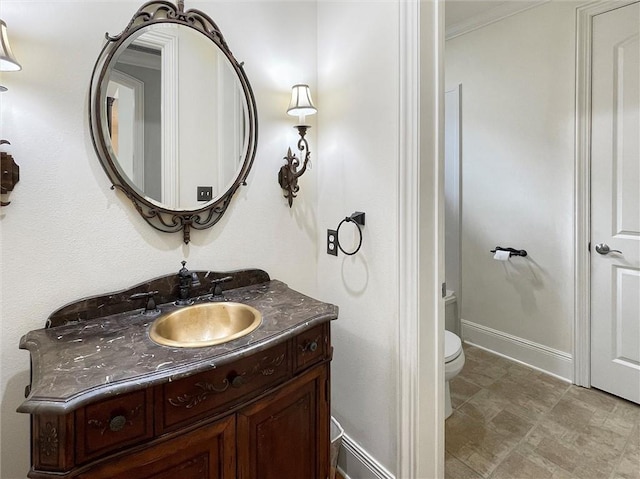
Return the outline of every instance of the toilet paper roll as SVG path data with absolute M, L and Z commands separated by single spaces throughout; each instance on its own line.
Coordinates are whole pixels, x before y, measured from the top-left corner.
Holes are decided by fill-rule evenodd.
M 509 251 L 497 250 L 494 255 L 493 259 L 500 261 L 508 261 L 510 257 L 510 253 Z

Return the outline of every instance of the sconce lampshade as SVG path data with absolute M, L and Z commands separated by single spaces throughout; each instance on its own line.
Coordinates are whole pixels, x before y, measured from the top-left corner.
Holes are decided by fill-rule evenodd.
M 292 116 L 298 116 L 303 123 L 305 116 L 315 114 L 317 110 L 312 101 L 309 85 L 304 84 L 297 84 L 292 87 L 292 92 L 291 99 L 287 113 Z
M 0 20 L 0 71 L 17 71 L 22 69 L 21 65 L 17 61 L 11 49 L 8 37 L 6 23 L 2 20 Z

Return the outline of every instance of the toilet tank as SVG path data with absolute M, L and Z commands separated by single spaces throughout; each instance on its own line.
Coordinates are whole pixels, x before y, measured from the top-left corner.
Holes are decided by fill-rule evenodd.
M 446 290 L 446 295 L 444 299 L 445 305 L 445 329 L 454 333 L 460 337 L 460 327 L 459 323 L 458 310 L 457 299 L 454 291 Z

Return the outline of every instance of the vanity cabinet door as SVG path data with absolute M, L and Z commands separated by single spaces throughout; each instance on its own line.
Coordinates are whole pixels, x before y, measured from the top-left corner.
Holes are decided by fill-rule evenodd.
M 324 479 L 328 476 L 329 444 L 328 387 L 327 389 L 328 365 L 322 365 L 313 369 L 291 382 L 286 386 L 255 403 L 239 411 L 237 415 L 237 433 L 238 479 L 278 479 L 289 478 Z
M 79 475 L 78 479 L 236 479 L 236 433 L 235 416 L 232 415 L 226 418 L 140 450 L 108 461 Z

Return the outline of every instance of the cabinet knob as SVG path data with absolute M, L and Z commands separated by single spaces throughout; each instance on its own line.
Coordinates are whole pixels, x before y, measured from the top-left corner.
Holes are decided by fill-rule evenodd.
M 313 341 L 309 343 L 308 342 L 306 349 L 306 351 L 313 352 L 317 351 L 318 345 L 317 341 Z
M 231 381 L 231 383 L 232 387 L 237 388 L 241 387 L 245 382 L 244 378 L 240 375 L 236 375 Z
M 109 423 L 109 429 L 113 432 L 117 432 L 123 429 L 126 424 L 127 421 L 124 415 L 118 415 L 113 417 L 112 417 Z

